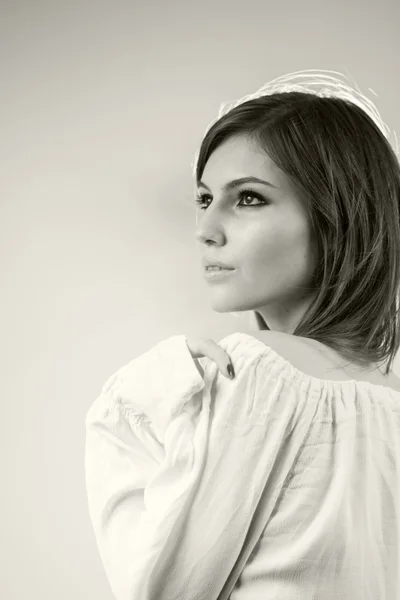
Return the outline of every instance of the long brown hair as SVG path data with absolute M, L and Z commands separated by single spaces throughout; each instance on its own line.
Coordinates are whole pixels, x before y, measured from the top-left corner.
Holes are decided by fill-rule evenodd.
M 307 200 L 309 221 L 317 244 L 319 260 L 310 291 L 316 292 L 315 297 L 293 334 L 314 339 L 333 348 L 351 361 L 366 363 L 387 363 L 386 374 L 390 371 L 400 343 L 399 324 L 400 252 L 400 163 L 390 143 L 372 118 L 361 108 L 347 99 L 336 97 L 320 97 L 312 93 L 289 91 L 272 93 L 243 102 L 218 119 L 207 132 L 201 144 L 195 167 L 196 183 L 200 181 L 206 164 L 213 151 L 231 136 L 242 135 L 258 144 L 290 179 Z M 253 311 L 259 329 L 269 329 L 259 312 Z

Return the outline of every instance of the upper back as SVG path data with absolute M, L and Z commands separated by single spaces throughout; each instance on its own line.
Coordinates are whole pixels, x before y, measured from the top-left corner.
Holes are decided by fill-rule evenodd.
M 386 376 L 378 367 L 372 366 L 368 369 L 354 364 L 334 350 L 326 345 L 314 340 L 277 331 L 265 330 L 245 332 L 269 346 L 301 372 L 316 378 L 325 380 L 342 381 L 356 380 L 389 387 L 396 391 L 400 392 L 400 379 L 393 371 Z

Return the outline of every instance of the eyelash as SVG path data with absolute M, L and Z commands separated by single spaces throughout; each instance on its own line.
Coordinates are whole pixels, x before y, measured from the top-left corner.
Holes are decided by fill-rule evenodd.
M 269 203 L 259 194 L 249 189 L 244 189 L 239 192 L 238 197 L 241 201 L 247 196 L 249 195 L 262 201 L 262 204 L 250 205 L 241 205 L 247 208 L 252 208 L 262 206 Z M 206 198 L 210 198 L 210 194 L 199 194 L 196 198 L 196 204 L 200 205 L 204 203 Z M 199 206 L 201 211 L 206 209 L 204 207 Z

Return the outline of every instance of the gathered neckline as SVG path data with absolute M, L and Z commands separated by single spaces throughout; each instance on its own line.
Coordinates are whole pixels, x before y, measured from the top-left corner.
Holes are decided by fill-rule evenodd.
M 290 369 L 296 376 L 297 380 L 312 382 L 320 387 L 327 384 L 337 387 L 350 388 L 354 388 L 355 385 L 363 387 L 367 389 L 379 389 L 383 390 L 387 393 L 388 391 L 400 398 L 400 392 L 391 387 L 363 380 L 354 379 L 342 380 L 335 380 L 315 377 L 302 371 L 287 359 L 280 354 L 271 346 L 250 334 L 243 332 L 235 332 L 224 337 L 223 340 L 238 337 L 245 338 L 253 348 L 261 349 L 263 353 L 267 353 L 274 357 L 283 366 Z

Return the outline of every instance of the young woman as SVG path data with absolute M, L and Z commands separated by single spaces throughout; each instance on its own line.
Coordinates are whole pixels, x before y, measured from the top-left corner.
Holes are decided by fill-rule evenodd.
M 274 81 L 221 114 L 205 134 L 195 164 L 197 212 L 196 234 L 213 307 L 217 312 L 249 311 L 255 318 L 256 332 L 232 334 L 220 341 L 173 336 L 130 362 L 110 377 L 86 416 L 86 478 L 90 516 L 106 573 L 116 600 L 233 599 L 391 600 L 400 596 L 400 383 L 391 367 L 399 346 L 400 224 L 400 164 L 388 138 L 390 134 L 372 103 L 340 79 L 321 73 L 300 72 Z M 228 363 L 233 367 L 233 378 L 228 378 Z

